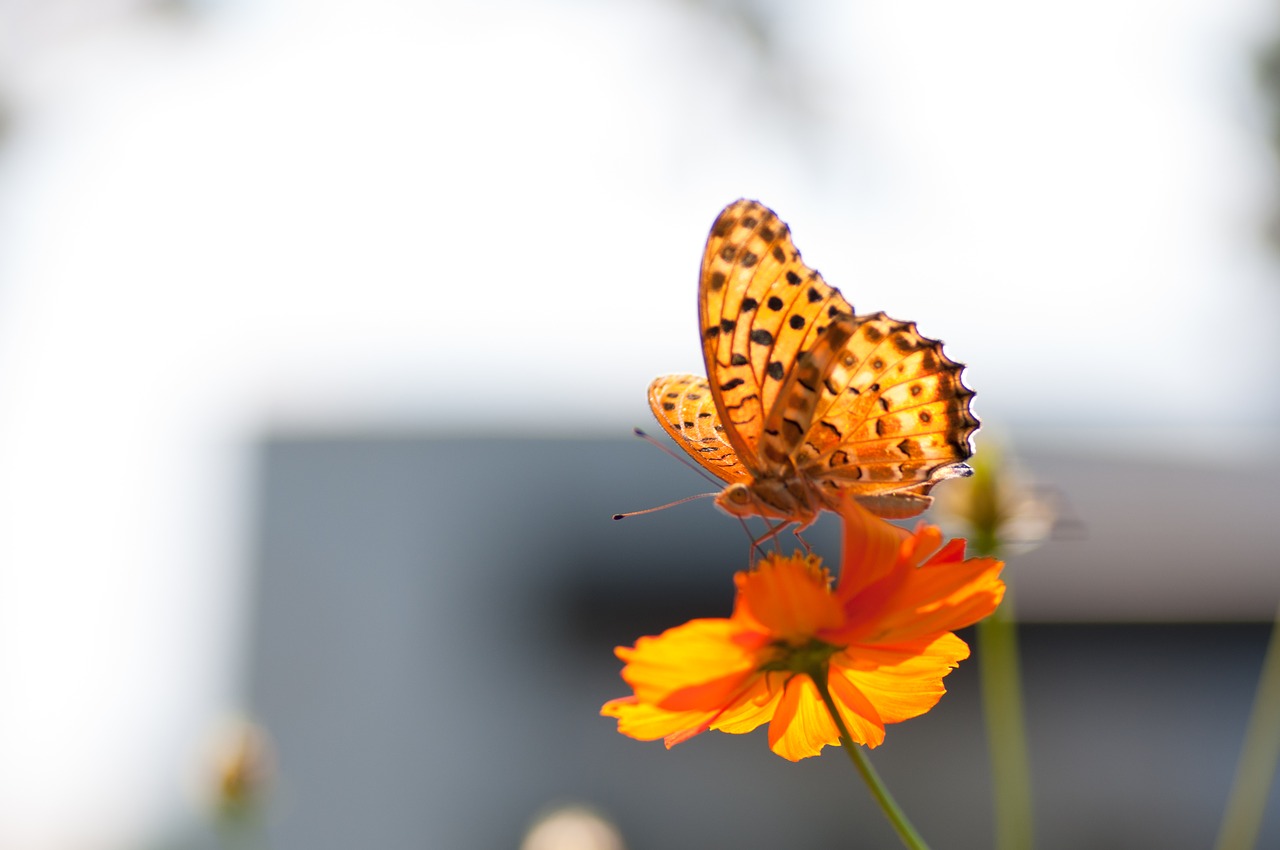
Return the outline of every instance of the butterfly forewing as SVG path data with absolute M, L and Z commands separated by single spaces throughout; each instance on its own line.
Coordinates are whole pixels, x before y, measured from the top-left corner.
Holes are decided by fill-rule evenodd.
M 776 403 L 786 377 L 801 353 L 812 346 L 833 315 L 853 312 L 842 296 L 803 262 L 790 237 L 789 229 L 771 210 L 754 201 L 741 200 L 724 209 L 713 226 L 704 253 L 700 282 L 700 326 L 708 375 L 731 444 L 748 466 L 762 470 L 773 467 L 771 460 L 760 457 L 758 445 L 767 415 Z

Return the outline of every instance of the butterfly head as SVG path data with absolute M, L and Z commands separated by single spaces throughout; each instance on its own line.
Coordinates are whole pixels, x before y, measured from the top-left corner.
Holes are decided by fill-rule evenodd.
M 748 485 L 741 483 L 735 483 L 726 487 L 715 499 L 716 504 L 728 513 L 735 516 L 748 516 L 760 513 L 755 507 L 756 499 Z

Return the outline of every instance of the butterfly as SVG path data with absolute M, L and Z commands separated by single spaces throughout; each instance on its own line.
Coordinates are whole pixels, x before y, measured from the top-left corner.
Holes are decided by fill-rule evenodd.
M 699 285 L 699 325 L 707 377 L 681 373 L 657 378 L 649 388 L 650 407 L 662 427 L 696 462 L 727 484 L 714 501 L 727 513 L 742 518 L 757 516 L 804 528 L 847 495 L 880 517 L 895 519 L 918 515 L 931 503 L 930 490 L 938 481 L 973 473 L 963 461 L 972 455 L 969 439 L 980 423 L 968 408 L 973 394 L 961 381 L 962 366 L 943 355 L 941 343 L 918 334 L 914 323 L 897 321 L 880 312 L 859 317 L 840 292 L 802 262 L 786 224 L 760 202 L 743 199 L 726 206 L 714 223 L 705 246 Z

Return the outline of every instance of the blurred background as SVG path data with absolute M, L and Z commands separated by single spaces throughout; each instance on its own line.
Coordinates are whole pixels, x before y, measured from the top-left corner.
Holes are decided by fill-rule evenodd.
M 1275 251 L 1279 7 L 1267 0 L 906 3 L 733 0 L 397 2 L 373 0 L 0 0 L 0 800 L 0 849 L 69 850 L 215 846 L 220 729 L 246 713 L 261 726 L 269 783 L 257 847 L 513 847 L 548 810 L 578 803 L 614 822 L 626 847 L 892 847 L 894 839 L 839 756 L 791 765 L 769 754 L 762 736 L 703 738 L 669 752 L 622 738 L 595 711 L 623 689 L 611 648 L 697 615 L 725 615 L 746 544 L 737 525 L 703 502 L 614 525 L 607 516 L 705 490 L 706 484 L 627 434 L 651 423 L 644 390 L 655 374 L 701 370 L 694 300 L 702 243 L 719 209 L 740 196 L 759 198 L 790 224 L 803 255 L 860 310 L 911 319 L 966 364 L 984 439 L 1012 445 L 1075 528 L 1010 567 L 1026 629 L 1029 724 L 1043 847 L 1207 847 L 1222 811 L 1280 582 L 1276 501 L 1280 278 Z M 933 714 L 892 729 L 875 762 L 937 847 L 990 846 L 985 754 L 971 662 L 947 680 L 952 693 Z M 1262 845 L 1280 844 L 1280 800 L 1273 794 Z M 812 540 L 831 548 L 835 530 L 822 523 Z

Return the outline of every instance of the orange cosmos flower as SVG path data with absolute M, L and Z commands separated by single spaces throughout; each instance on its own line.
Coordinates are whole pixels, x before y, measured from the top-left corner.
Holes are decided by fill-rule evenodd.
M 874 747 L 884 740 L 885 725 L 918 716 L 933 707 L 945 691 L 941 679 L 970 653 L 966 644 L 951 632 L 989 615 L 999 604 L 1005 588 L 998 576 L 1003 564 L 990 558 L 964 559 L 964 540 L 944 544 L 938 528 L 921 524 L 913 534 L 878 519 L 849 499 L 840 511 L 844 520 L 844 560 L 836 587 L 817 557 L 767 555 L 750 570 L 736 574 L 737 596 L 731 618 L 698 619 L 615 651 L 625 663 L 622 675 L 635 694 L 604 704 L 601 714 L 617 718 L 620 733 L 642 740 L 664 739 L 668 748 L 708 729 L 744 734 L 768 721 L 770 748 L 792 761 L 818 754 L 824 746 L 839 743 L 839 734 L 814 682 L 824 680 L 854 742 Z

